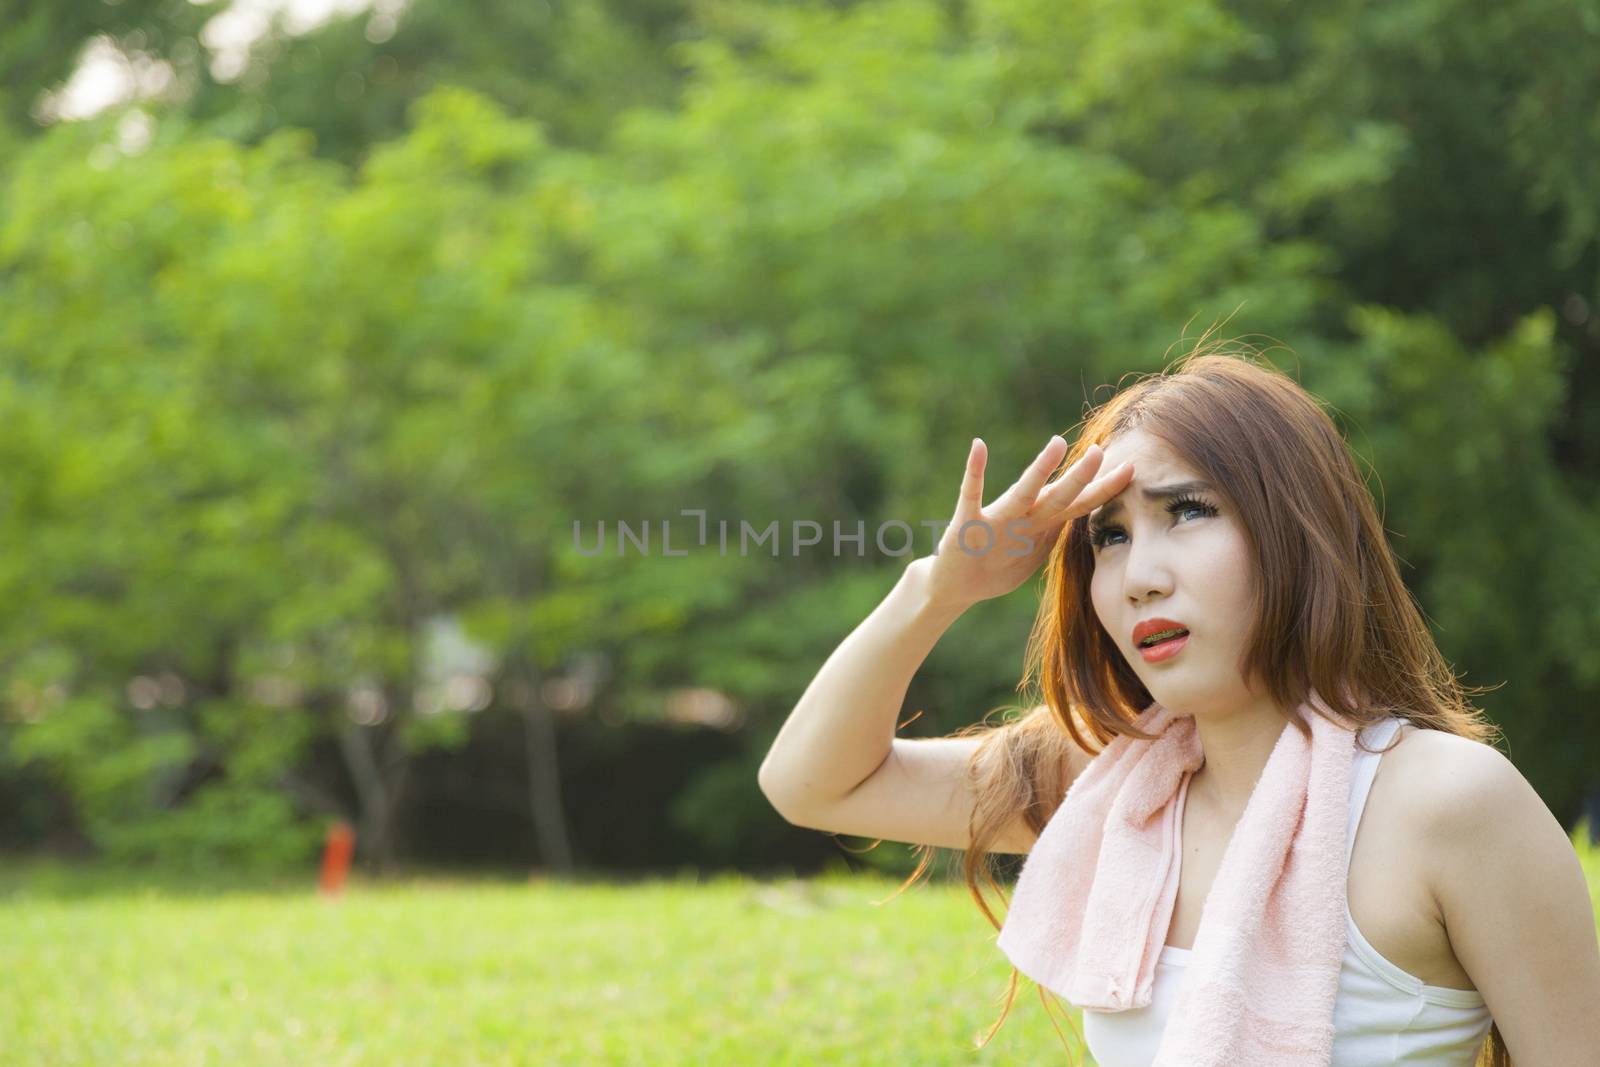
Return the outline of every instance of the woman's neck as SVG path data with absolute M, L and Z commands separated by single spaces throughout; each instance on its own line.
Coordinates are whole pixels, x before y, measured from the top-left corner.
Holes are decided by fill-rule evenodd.
M 1214 811 L 1241 815 L 1283 730 L 1293 728 L 1270 701 L 1261 701 L 1228 713 L 1195 715 L 1195 723 L 1205 761 L 1192 775 L 1189 787 L 1190 797 L 1196 797 Z

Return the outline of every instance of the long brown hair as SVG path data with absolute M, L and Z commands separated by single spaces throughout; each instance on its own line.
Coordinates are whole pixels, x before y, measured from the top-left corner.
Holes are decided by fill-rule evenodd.
M 1071 466 L 1092 442 L 1100 444 L 1136 427 L 1160 439 L 1206 477 L 1238 514 L 1254 557 L 1254 622 L 1242 668 L 1259 679 L 1281 708 L 1298 709 L 1313 688 L 1333 710 L 1364 725 L 1394 713 L 1415 725 L 1495 745 L 1500 732 L 1466 697 L 1482 690 L 1463 687 L 1436 645 L 1419 608 L 1403 582 L 1370 492 L 1341 433 L 1316 399 L 1249 345 L 1201 337 L 1192 350 L 1159 373 L 1144 375 L 1086 415 L 1061 466 Z M 969 890 L 992 926 L 1002 928 L 980 890 L 980 877 L 1006 902 L 988 851 L 1005 825 L 1019 815 L 1037 837 L 1057 809 L 1069 785 L 1069 747 L 1096 754 L 1118 734 L 1146 738 L 1130 724 L 1153 699 L 1099 622 L 1089 596 L 1094 562 L 1084 516 L 1066 525 L 1045 566 L 1045 590 L 1028 646 L 1021 716 L 970 725 L 949 736 L 984 735 L 967 769 L 976 802 L 962 869 Z M 1493 1024 L 1477 1059 L 1480 1067 L 1512 1067 L 1499 1028 Z M 1004 1008 L 980 1047 L 1003 1025 L 1014 999 L 1019 972 L 1013 968 Z M 923 857 L 908 886 L 927 868 L 934 848 L 918 845 Z M 1305 734 L 1311 727 L 1291 710 L 1285 718 Z

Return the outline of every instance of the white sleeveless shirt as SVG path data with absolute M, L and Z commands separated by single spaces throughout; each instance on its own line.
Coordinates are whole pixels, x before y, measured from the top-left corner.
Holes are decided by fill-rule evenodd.
M 1398 1062 L 1419 1067 L 1471 1067 L 1493 1021 L 1480 992 L 1425 984 L 1377 952 L 1357 927 L 1345 899 L 1348 936 L 1338 981 L 1333 1021 L 1335 1030 L 1330 1067 L 1388 1067 Z M 1155 1058 L 1167 1017 L 1177 999 L 1192 950 L 1163 946 L 1157 960 L 1150 1005 L 1120 1012 L 1082 1011 L 1083 1031 L 1090 1052 L 1100 1067 L 1149 1067 Z M 1357 828 L 1382 752 L 1366 752 L 1364 748 L 1384 749 L 1403 722 L 1397 715 L 1362 729 L 1353 764 L 1345 862 L 1347 871 Z M 1177 816 L 1181 836 L 1182 809 Z

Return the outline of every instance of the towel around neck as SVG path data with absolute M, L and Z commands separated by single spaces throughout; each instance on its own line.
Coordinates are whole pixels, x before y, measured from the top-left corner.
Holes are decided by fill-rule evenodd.
M 1333 1007 L 1345 944 L 1345 835 L 1357 723 L 1338 716 L 1314 692 L 1296 711 L 1311 727 L 1309 740 L 1286 721 L 1227 845 L 1202 913 L 1185 983 L 1152 1067 L 1327 1067 L 1331 1055 Z M 1113 1012 L 1145 1007 L 1151 1002 L 1156 962 L 1171 922 L 1181 867 L 1178 793 L 1205 758 L 1193 719 L 1153 702 L 1134 721 L 1153 741 L 1119 734 L 1079 774 L 1024 862 L 997 944 L 1022 973 L 1081 1009 Z

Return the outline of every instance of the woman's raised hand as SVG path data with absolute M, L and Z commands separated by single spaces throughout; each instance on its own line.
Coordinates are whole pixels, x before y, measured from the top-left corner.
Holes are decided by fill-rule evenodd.
M 980 437 L 972 441 L 955 513 L 933 556 L 927 558 L 929 595 L 939 602 L 962 607 L 1011 592 L 1035 572 L 1048 555 L 1065 525 L 1121 492 L 1131 479 L 1133 466 L 1126 462 L 1096 480 L 1104 454 L 1092 443 L 1079 460 L 1047 485 L 1047 478 L 1067 452 L 1066 440 L 1055 434 L 1017 480 L 986 508 L 982 506 L 984 472 L 988 450 Z

